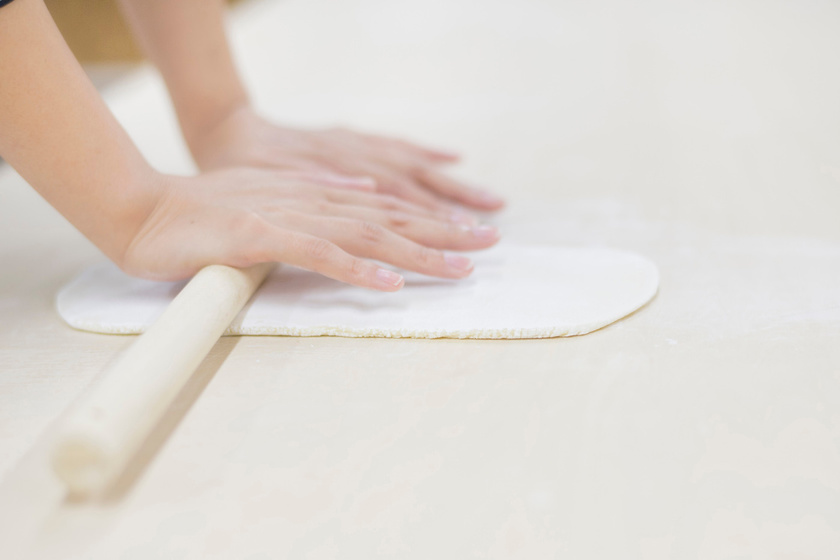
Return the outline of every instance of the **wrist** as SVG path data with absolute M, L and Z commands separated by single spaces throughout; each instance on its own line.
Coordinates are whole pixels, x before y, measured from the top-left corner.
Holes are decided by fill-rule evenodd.
M 193 156 L 199 151 L 207 137 L 232 115 L 238 112 L 250 110 L 251 106 L 249 98 L 243 89 L 237 92 L 233 92 L 219 99 L 212 99 L 196 100 L 177 104 L 176 108 L 181 130 L 185 141 Z
M 123 269 L 126 258 L 132 244 L 142 230 L 144 225 L 164 198 L 168 183 L 167 176 L 146 165 L 133 170 L 123 176 L 114 184 L 113 193 L 107 200 L 100 201 L 101 217 L 90 220 L 89 227 L 76 226 L 111 260 Z
M 246 158 L 241 153 L 249 144 L 262 121 L 247 101 L 240 104 L 232 105 L 226 110 L 207 117 L 200 124 L 184 127 L 183 134 L 187 145 L 198 168 L 203 171 L 223 167 L 247 164 Z

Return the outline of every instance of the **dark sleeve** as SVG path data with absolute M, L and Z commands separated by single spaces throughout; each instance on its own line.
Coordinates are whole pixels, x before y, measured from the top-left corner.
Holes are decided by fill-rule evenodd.
M 2 7 L 8 4 L 14 0 L 0 0 L 0 7 Z

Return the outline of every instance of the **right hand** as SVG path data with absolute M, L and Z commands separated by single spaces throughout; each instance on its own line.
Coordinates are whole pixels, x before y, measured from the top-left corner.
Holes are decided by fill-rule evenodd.
M 223 264 L 241 268 L 264 262 L 280 262 L 316 272 L 350 284 L 383 291 L 396 291 L 405 284 L 402 276 L 366 259 L 373 259 L 405 269 L 443 278 L 462 278 L 472 273 L 473 265 L 469 258 L 442 250 L 477 250 L 493 246 L 499 239 L 498 230 L 489 226 L 471 226 L 456 222 L 460 217 L 428 209 L 394 197 L 375 193 L 369 179 L 356 179 L 322 173 L 282 172 L 248 168 L 229 168 L 191 177 L 162 176 L 157 202 L 126 250 L 119 264 L 128 274 L 158 280 L 173 280 L 187 278 L 209 264 Z

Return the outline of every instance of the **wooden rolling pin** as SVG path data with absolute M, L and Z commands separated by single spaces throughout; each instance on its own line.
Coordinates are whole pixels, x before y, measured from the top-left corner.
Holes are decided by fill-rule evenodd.
M 54 470 L 73 495 L 87 497 L 98 495 L 108 489 L 121 473 L 192 374 L 273 268 L 273 263 L 266 263 L 243 270 L 217 265 L 204 268 L 186 285 L 157 321 L 128 348 L 91 386 L 72 407 L 58 433 L 54 444 L 52 463 Z

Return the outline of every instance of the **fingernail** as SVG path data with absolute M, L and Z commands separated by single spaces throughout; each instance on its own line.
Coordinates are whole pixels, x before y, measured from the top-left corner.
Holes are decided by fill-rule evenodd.
M 460 210 L 455 210 L 450 216 L 450 221 L 454 223 L 467 225 L 472 226 L 477 225 L 479 222 L 476 216 L 464 211 Z
M 447 264 L 451 267 L 461 271 L 471 271 L 474 267 L 472 260 L 463 256 L 451 253 L 445 253 L 444 258 Z
M 477 197 L 480 201 L 489 205 L 496 205 L 504 203 L 504 199 L 498 196 L 484 190 L 476 189 L 476 193 Z
M 389 270 L 385 269 L 378 269 L 376 272 L 376 276 L 381 283 L 392 287 L 400 286 L 404 283 L 404 278 L 399 274 Z
M 486 225 L 482 225 L 471 229 L 473 235 L 479 239 L 484 240 L 494 240 L 499 238 L 499 230 L 495 227 Z

